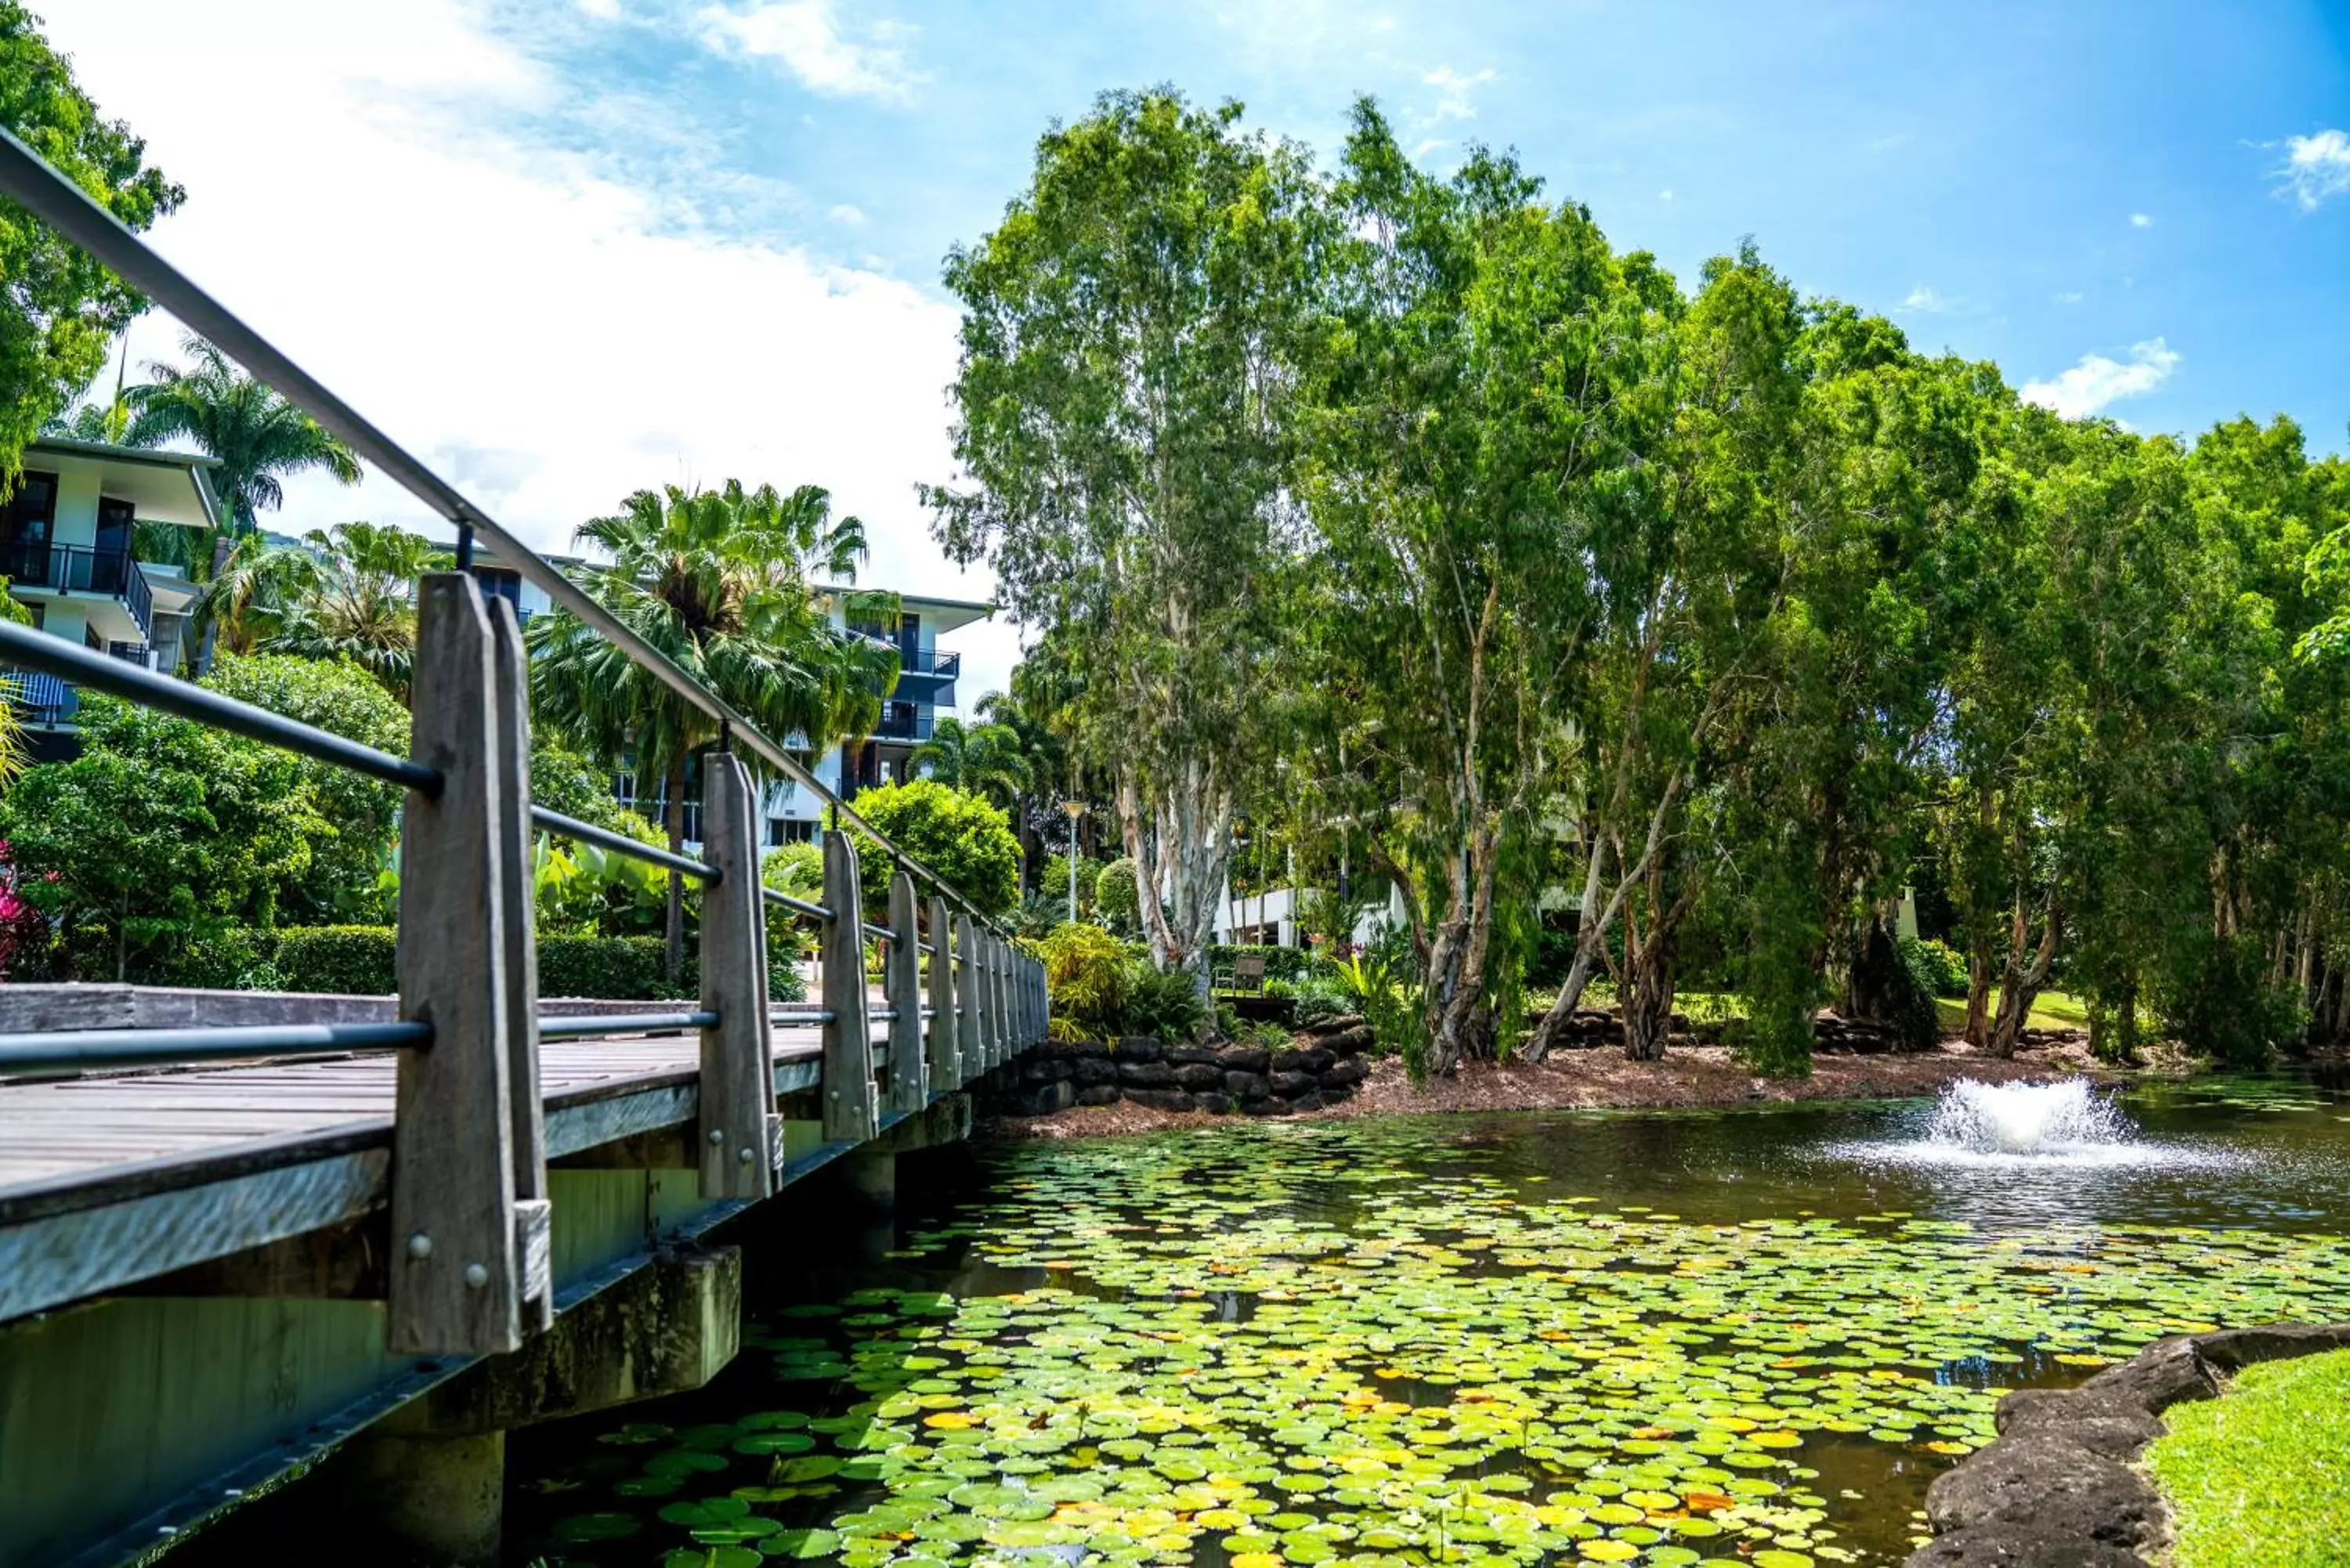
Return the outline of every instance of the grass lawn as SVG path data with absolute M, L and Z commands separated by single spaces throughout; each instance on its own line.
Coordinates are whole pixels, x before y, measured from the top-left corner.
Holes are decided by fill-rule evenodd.
M 2174 1511 L 2177 1538 L 2171 1561 L 2176 1568 L 2269 1568 L 2344 1562 L 2350 1553 L 2345 1503 L 2350 1490 L 2350 1350 L 2248 1366 L 2220 1398 L 2173 1407 L 2164 1414 L 2169 1431 L 2147 1449 L 2145 1461 Z
M 2043 991 L 2038 995 L 2027 1021 L 2027 1027 L 2045 1030 L 2086 1029 L 2088 1021 L 2085 1003 L 2074 996 L 2057 991 Z M 1936 1004 L 1939 1024 L 1947 1032 L 1956 1032 L 1965 1025 L 1966 1003 L 1963 999 L 1938 999 Z M 1995 1015 L 2001 992 L 1995 986 L 1991 992 L 1990 1008 Z

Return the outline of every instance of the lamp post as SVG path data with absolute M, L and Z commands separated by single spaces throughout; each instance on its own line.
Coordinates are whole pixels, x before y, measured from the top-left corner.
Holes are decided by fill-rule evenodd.
M 1067 921 L 1074 924 L 1077 919 L 1078 888 L 1078 825 L 1087 809 L 1086 803 L 1080 799 L 1071 798 L 1064 801 L 1064 809 L 1070 822 L 1070 835 L 1068 847 L 1069 877 L 1068 907 Z

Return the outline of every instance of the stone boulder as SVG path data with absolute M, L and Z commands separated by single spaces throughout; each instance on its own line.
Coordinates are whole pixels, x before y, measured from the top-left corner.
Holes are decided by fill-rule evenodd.
M 1119 1082 L 1130 1087 L 1149 1088 L 1165 1088 L 1175 1083 L 1174 1069 L 1164 1063 L 1155 1060 L 1125 1060 L 1118 1064 Z

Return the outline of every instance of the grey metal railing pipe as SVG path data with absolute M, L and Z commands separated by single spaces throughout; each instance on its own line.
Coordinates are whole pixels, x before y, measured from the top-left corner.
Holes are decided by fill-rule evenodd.
M 534 805 L 531 813 L 534 823 L 557 835 L 591 844 L 608 851 L 667 868 L 708 883 L 716 883 L 721 877 L 717 868 L 653 846 L 645 845 L 622 835 Z
M 585 1038 L 603 1035 L 696 1030 L 714 1026 L 720 1019 L 715 1012 L 695 1011 L 639 1014 L 571 1015 L 538 1019 L 537 1027 L 541 1040 Z
M 426 1023 L 409 1021 L 333 1024 L 88 1030 L 0 1034 L 0 1073 L 86 1071 L 115 1067 L 186 1064 L 230 1059 L 430 1047 L 433 1031 Z
M 172 677 L 167 676 L 29 627 L 0 622 L 0 659 L 38 669 L 89 689 L 105 691 L 150 707 L 437 797 L 443 784 L 441 774 L 435 770 Z

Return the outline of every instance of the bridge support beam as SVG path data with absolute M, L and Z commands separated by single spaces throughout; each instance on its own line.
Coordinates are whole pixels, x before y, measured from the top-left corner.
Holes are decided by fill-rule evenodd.
M 740 1341 L 742 1265 L 739 1251 L 724 1247 L 664 1257 L 559 1315 L 553 1329 L 431 1391 L 351 1441 L 332 1461 L 334 1489 L 343 1510 L 365 1537 L 388 1544 L 395 1556 L 468 1567 L 499 1562 L 504 1482 L 504 1433 L 510 1429 L 700 1387 L 734 1358 Z

